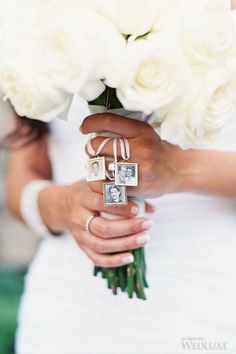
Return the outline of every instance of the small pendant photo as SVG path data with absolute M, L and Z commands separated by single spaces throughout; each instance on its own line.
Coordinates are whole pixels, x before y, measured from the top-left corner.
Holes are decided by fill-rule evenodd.
M 127 191 L 126 187 L 124 186 L 117 186 L 116 184 L 112 183 L 104 183 L 103 186 L 103 192 L 104 204 L 107 206 L 126 205 L 128 204 Z
M 115 166 L 115 184 L 121 186 L 137 186 L 138 184 L 138 164 L 136 163 L 126 163 L 122 162 L 120 163 L 116 163 Z
M 106 179 L 106 174 L 105 157 L 98 157 L 96 158 L 88 159 L 86 169 L 87 175 L 87 179 L 86 177 L 87 182 L 92 182 Z

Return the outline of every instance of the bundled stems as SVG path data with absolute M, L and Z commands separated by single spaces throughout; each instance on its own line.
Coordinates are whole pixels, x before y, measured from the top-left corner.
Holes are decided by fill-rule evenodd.
M 108 288 L 112 290 L 113 294 L 117 295 L 119 287 L 122 292 L 126 292 L 129 298 L 133 298 L 135 293 L 137 298 L 144 300 L 146 300 L 145 289 L 149 287 L 146 278 L 146 269 L 145 254 L 144 247 L 131 251 L 134 257 L 134 262 L 128 265 L 115 268 L 106 268 L 95 266 L 94 269 L 93 275 L 96 276 L 101 273 L 103 279 L 107 279 L 107 284 Z

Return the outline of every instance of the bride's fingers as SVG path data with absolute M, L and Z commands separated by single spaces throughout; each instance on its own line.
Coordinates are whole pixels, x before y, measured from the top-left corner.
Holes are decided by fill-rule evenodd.
M 150 229 L 152 225 L 152 221 L 144 217 L 138 217 L 130 219 L 111 220 L 107 220 L 99 216 L 93 219 L 90 225 L 90 229 L 93 234 L 102 238 L 107 239 L 117 237 L 121 237 L 142 232 L 146 231 Z
M 106 239 L 125 236 L 147 231 L 150 229 L 153 223 L 149 218 L 143 217 L 124 218 L 117 220 L 109 220 L 102 217 L 98 215 L 94 215 L 94 218 L 90 221 L 89 228 L 90 232 L 95 235 L 101 238 Z M 81 208 L 78 215 L 73 215 L 70 223 L 71 225 L 72 233 L 74 234 L 81 229 L 85 230 L 88 221 L 93 214 L 87 209 Z
M 100 254 L 115 253 L 129 251 L 143 246 L 147 243 L 149 239 L 149 235 L 143 232 L 125 237 L 122 237 L 110 239 L 103 239 L 94 235 L 83 230 L 78 230 L 78 237 L 81 243 L 85 245 L 91 249 L 95 252 Z
M 110 255 L 106 255 L 97 253 L 92 250 L 88 247 L 84 245 L 80 246 L 90 259 L 96 266 L 98 266 L 106 268 L 114 268 L 132 263 L 134 260 L 133 255 L 130 253 L 126 252 L 118 254 Z
M 81 202 L 85 208 L 86 208 L 94 212 L 109 212 L 109 214 L 112 214 L 121 216 L 126 217 L 130 217 L 137 216 L 139 213 L 139 209 L 137 205 L 133 202 L 129 201 L 127 205 L 121 206 L 114 206 L 116 207 L 109 206 L 109 208 L 104 205 L 104 202 L 103 197 L 101 194 L 97 193 L 91 191 L 91 192 L 87 194 L 85 199 L 81 201 Z
M 84 134 L 88 134 L 94 132 L 111 132 L 123 136 L 127 138 L 132 138 L 137 136 L 140 134 L 140 130 L 143 130 L 149 124 L 135 120 L 115 114 L 107 113 L 103 113 L 101 114 L 96 114 L 89 116 L 85 118 L 80 128 L 81 132 Z
M 106 156 L 114 157 L 113 144 L 113 140 L 111 140 L 105 145 L 102 151 L 103 155 Z M 101 136 L 99 136 L 92 139 L 91 142 L 93 148 L 96 152 L 98 149 L 98 148 L 101 144 L 106 138 Z M 130 158 L 132 159 L 132 151 L 137 151 L 134 148 L 132 139 L 129 139 L 130 148 L 131 154 Z M 122 157 L 120 148 L 120 144 L 118 142 L 117 147 L 117 155 L 118 159 L 121 159 Z M 88 156 L 92 157 L 93 156 L 89 153 L 87 145 L 85 147 L 85 151 Z
M 153 223 L 149 218 L 143 217 L 138 217 L 128 218 L 117 220 L 112 220 L 104 219 L 103 217 L 95 215 L 93 219 L 90 222 L 89 228 L 91 233 L 102 238 L 107 239 L 109 238 L 125 236 L 138 233 L 149 230 Z M 71 222 L 72 227 L 76 229 L 76 228 L 85 230 L 87 223 L 89 219 L 93 214 L 88 210 L 81 207 L 79 215 L 73 215 Z

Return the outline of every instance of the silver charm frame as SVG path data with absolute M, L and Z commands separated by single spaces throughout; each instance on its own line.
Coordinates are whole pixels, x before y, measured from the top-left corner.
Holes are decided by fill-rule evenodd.
M 127 205 L 128 203 L 127 190 L 125 186 L 119 186 L 114 183 L 103 183 L 103 193 L 104 205 L 107 206 L 114 206 Z M 114 198 L 111 193 L 110 189 L 115 189 L 120 192 L 119 196 L 119 200 Z
M 86 178 L 87 182 L 93 182 L 102 180 L 106 180 L 106 170 L 105 157 L 96 157 L 87 160 L 86 169 Z
M 115 165 L 115 184 L 119 186 L 127 186 L 133 187 L 138 186 L 138 165 L 137 163 L 117 162 Z M 126 171 L 126 175 L 124 176 L 123 177 L 120 173 L 122 167 L 125 167 Z M 133 175 L 127 176 L 127 170 L 131 171 Z

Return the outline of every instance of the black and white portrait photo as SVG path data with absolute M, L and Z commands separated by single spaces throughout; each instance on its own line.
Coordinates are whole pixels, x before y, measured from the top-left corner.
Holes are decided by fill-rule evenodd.
M 105 183 L 103 184 L 104 200 L 104 204 L 107 205 L 126 205 L 128 202 L 127 198 L 127 194 L 126 187 L 122 186 L 118 186 L 113 183 Z
M 116 164 L 115 173 L 115 184 L 119 185 L 130 186 L 137 186 L 138 184 L 138 165 L 135 163 L 118 163 Z
M 105 159 L 104 157 L 97 157 L 99 158 L 89 159 L 87 162 L 87 181 L 90 182 L 101 180 L 105 180 L 106 178 Z

